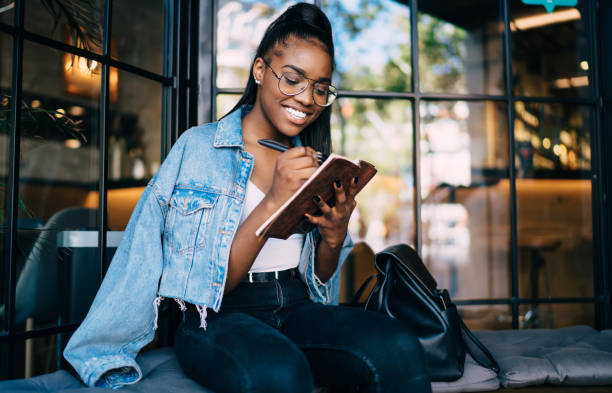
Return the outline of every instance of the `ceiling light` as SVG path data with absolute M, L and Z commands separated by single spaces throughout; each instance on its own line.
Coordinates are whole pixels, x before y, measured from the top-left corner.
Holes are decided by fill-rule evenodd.
M 553 83 L 556 88 L 562 89 L 566 88 L 570 88 L 571 86 L 570 80 L 567 78 L 562 78 L 554 81 Z
M 574 77 L 570 78 L 570 83 L 571 81 L 572 86 L 577 87 L 582 87 L 587 86 L 589 85 L 588 76 L 577 76 L 579 77 Z
M 69 114 L 73 116 L 81 116 L 83 115 L 85 111 L 83 107 L 79 106 L 73 106 L 69 108 Z
M 587 71 L 589 68 L 588 62 L 586 61 L 581 61 L 580 64 L 580 68 L 585 71 Z
M 77 139 L 66 139 L 64 142 L 66 147 L 70 148 L 71 149 L 77 149 L 81 146 L 81 142 Z
M 551 13 L 552 14 L 544 13 L 514 19 L 511 25 L 512 31 L 521 30 L 527 30 L 553 24 L 561 23 L 573 20 L 581 19 L 581 14 L 577 9 L 573 8 L 565 10 Z
M 553 84 L 556 88 L 563 89 L 573 87 L 584 87 L 589 85 L 588 76 L 576 76 L 578 77 L 565 78 L 561 78 L 554 81 Z

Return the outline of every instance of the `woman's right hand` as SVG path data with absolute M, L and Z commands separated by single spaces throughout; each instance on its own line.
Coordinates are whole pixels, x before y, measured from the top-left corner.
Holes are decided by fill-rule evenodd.
M 317 169 L 319 165 L 316 151 L 310 147 L 300 147 L 302 146 L 289 149 L 278 156 L 274 172 L 272 185 L 266 198 L 274 205 L 279 207 L 288 200 Z

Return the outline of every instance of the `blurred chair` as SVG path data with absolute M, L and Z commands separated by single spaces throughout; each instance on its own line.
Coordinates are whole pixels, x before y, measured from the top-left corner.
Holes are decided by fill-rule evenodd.
M 59 211 L 52 216 L 41 230 L 26 260 L 17 280 L 15 295 L 15 327 L 20 330 L 33 330 L 35 322 L 38 326 L 45 324 L 56 324 L 58 319 L 58 304 L 70 303 L 68 318 L 77 323 L 86 313 L 99 285 L 99 263 L 95 257 L 96 249 L 91 247 L 85 251 L 78 251 L 78 256 L 73 252 L 72 259 L 80 261 L 73 264 L 77 270 L 71 276 L 78 278 L 78 288 L 83 288 L 85 293 L 80 293 L 73 299 L 59 299 L 58 276 L 58 253 L 57 240 L 59 231 L 72 230 L 88 230 L 97 229 L 97 210 L 79 207 L 71 207 Z M 32 360 L 32 340 L 26 340 L 25 359 L 25 372 L 27 378 L 31 372 Z M 5 305 L 0 305 L 0 319 L 5 320 Z
M 342 268 L 342 276 L 340 298 L 340 303 L 347 303 L 351 301 L 356 291 L 368 277 L 377 272 L 374 266 L 375 254 L 371 247 L 365 242 L 356 242 L 353 248 L 349 254 Z M 367 295 L 368 291 L 362 296 L 362 302 Z M 372 283 L 370 287 L 374 284 Z

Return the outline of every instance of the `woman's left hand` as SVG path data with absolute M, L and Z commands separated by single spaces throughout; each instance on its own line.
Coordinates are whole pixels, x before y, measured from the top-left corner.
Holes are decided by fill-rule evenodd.
M 358 179 L 356 178 L 351 181 L 349 188 L 346 192 L 339 181 L 335 181 L 333 185 L 336 196 L 336 203 L 332 208 L 323 200 L 318 196 L 313 197 L 313 201 L 320 209 L 323 215 L 317 216 L 313 216 L 309 214 L 304 214 L 310 222 L 317 225 L 323 240 L 333 249 L 342 246 L 347 234 L 349 220 L 356 203 L 354 198 Z

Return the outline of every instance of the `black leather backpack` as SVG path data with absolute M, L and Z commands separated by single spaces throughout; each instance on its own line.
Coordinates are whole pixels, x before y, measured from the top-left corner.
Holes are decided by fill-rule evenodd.
M 448 291 L 437 289 L 437 284 L 414 249 L 405 244 L 392 245 L 375 255 L 375 266 L 378 273 L 370 277 L 358 290 L 353 300 L 355 305 L 372 279 L 378 278 L 363 307 L 369 310 L 376 310 L 406 323 L 418 337 L 424 351 L 427 370 L 432 381 L 450 381 L 458 379 L 463 375 L 466 349 L 478 363 L 498 373 L 500 367 L 483 344 L 475 338 L 463 322 L 449 296 Z

